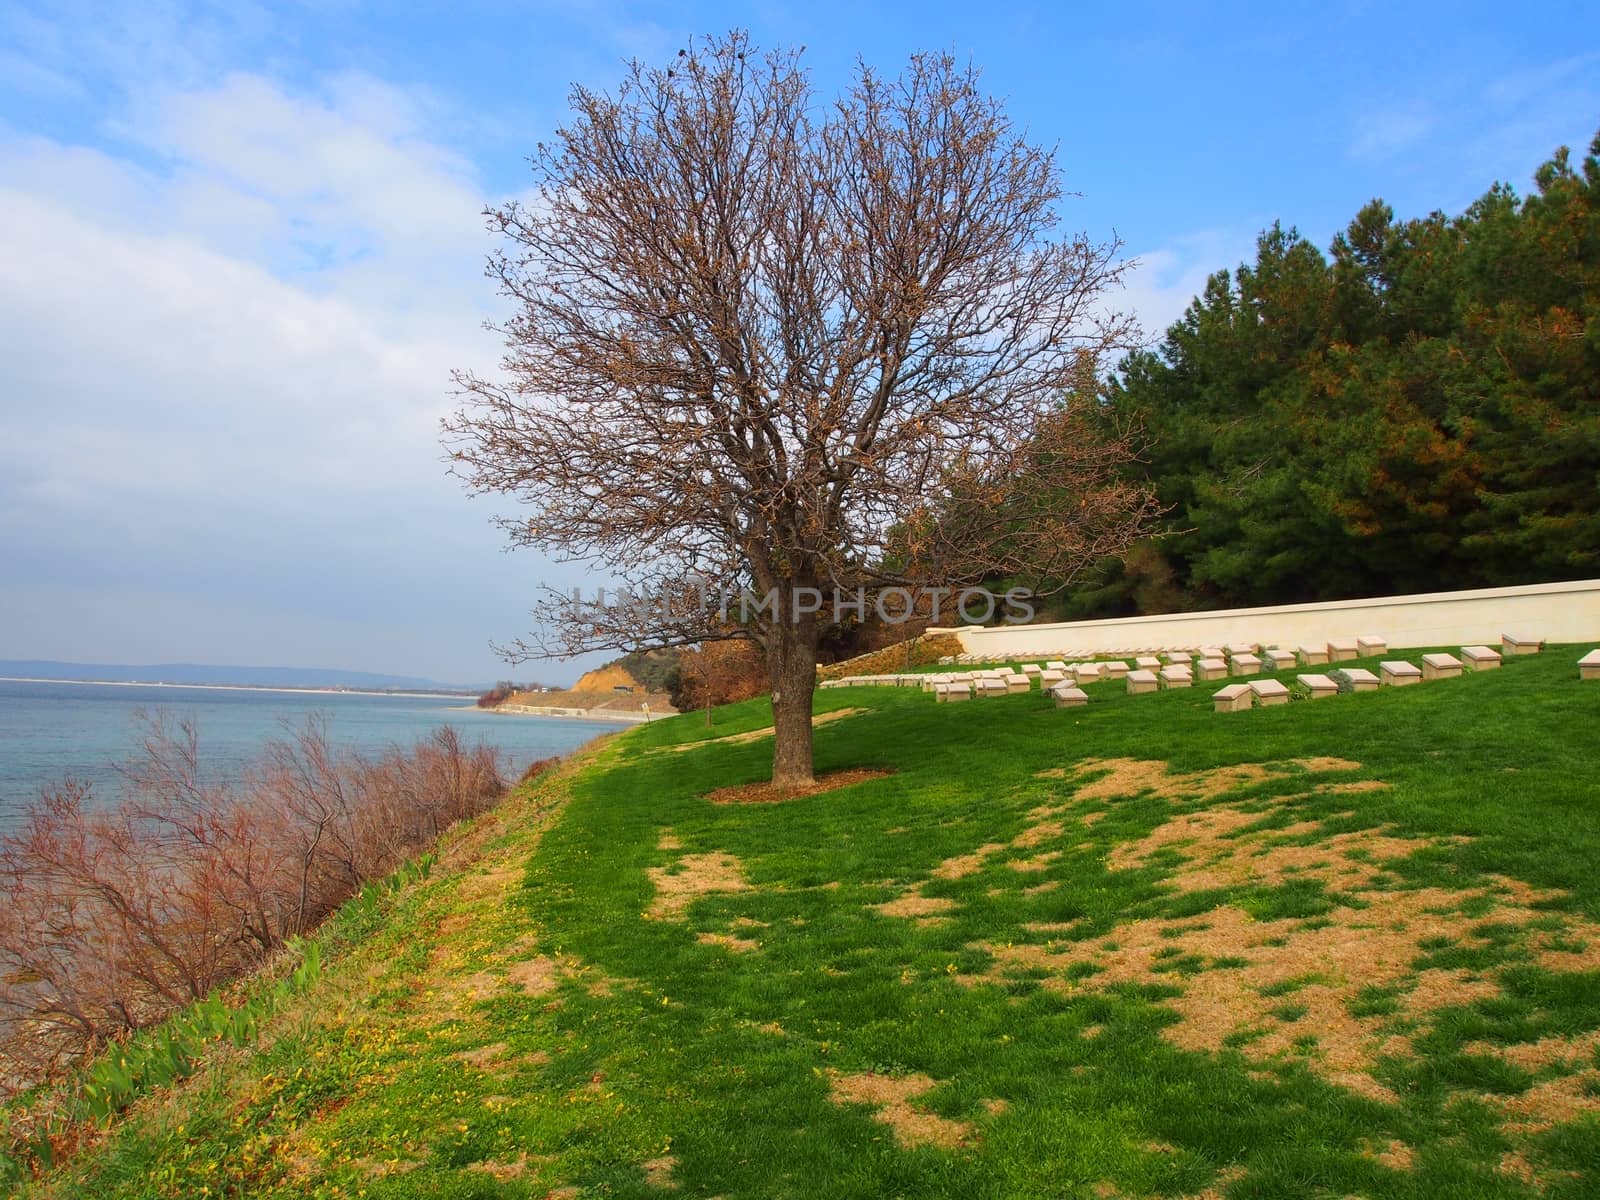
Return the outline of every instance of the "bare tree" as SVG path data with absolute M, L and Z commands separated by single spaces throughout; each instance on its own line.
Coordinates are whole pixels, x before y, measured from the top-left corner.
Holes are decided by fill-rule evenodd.
M 860 66 L 845 94 L 822 106 L 796 52 L 759 53 L 740 32 L 682 51 L 668 70 L 633 63 L 616 95 L 575 88 L 571 123 L 532 157 L 537 197 L 486 214 L 506 243 L 489 267 L 515 308 L 501 328 L 509 348 L 498 380 L 460 372 L 461 409 L 443 424 L 453 466 L 475 492 L 510 494 L 526 508 L 503 522 L 513 543 L 588 562 L 655 604 L 581 607 L 552 593 L 535 613 L 541 631 L 506 648 L 513 659 L 747 636 L 763 648 L 775 714 L 774 784 L 811 780 L 811 701 L 818 641 L 839 610 L 809 611 L 813 589 L 839 593 L 910 583 L 970 584 L 1020 564 L 1043 577 L 1068 580 L 1090 555 L 1126 548 L 1154 506 L 1147 494 L 1113 486 L 1110 467 L 1130 456 L 1127 438 L 1085 441 L 1082 423 L 1062 420 L 1067 401 L 1133 333 L 1130 321 L 1105 314 L 1104 295 L 1123 271 L 1115 244 L 1055 234 L 1062 189 L 1053 151 L 1032 145 L 980 88 L 976 71 L 943 54 L 919 55 L 892 81 Z M 699 599 L 747 592 L 767 603 L 736 621 Z M 1065 523 L 1047 499 L 1068 492 Z
M 709 641 L 697 649 L 684 651 L 679 659 L 680 682 L 675 701 L 683 711 L 703 707 L 707 729 L 712 726 L 712 708 L 717 705 L 732 703 L 758 696 L 764 691 L 765 673 L 759 657 L 748 642 L 729 639 L 721 641 Z

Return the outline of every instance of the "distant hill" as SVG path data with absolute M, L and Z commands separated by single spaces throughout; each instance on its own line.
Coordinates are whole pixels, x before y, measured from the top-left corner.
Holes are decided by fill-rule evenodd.
M 610 692 L 619 688 L 644 691 L 639 682 L 623 664 L 622 660 L 617 660 L 589 671 L 580 677 L 570 690 L 576 692 Z
M 501 703 L 512 708 L 569 708 L 637 714 L 644 708 L 657 715 L 674 713 L 670 695 L 663 691 L 653 691 L 633 674 L 627 665 L 634 656 L 629 656 L 588 671 L 569 689 L 559 689 L 540 692 L 515 692 Z
M 161 664 L 137 665 L 73 663 L 45 660 L 0 660 L 0 677 L 48 679 L 53 680 L 227 685 L 269 687 L 344 688 L 375 690 L 440 690 L 470 692 L 482 690 L 469 685 L 447 684 L 423 678 L 334 669 L 293 667 L 229 666 L 194 664 Z

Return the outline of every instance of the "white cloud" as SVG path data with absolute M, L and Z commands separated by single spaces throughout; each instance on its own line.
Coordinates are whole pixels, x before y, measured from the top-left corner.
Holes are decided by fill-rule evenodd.
M 1136 316 L 1147 344 L 1159 345 L 1168 327 L 1181 317 L 1191 301 L 1202 292 L 1209 276 L 1222 269 L 1232 270 L 1240 261 L 1254 260 L 1256 233 L 1207 229 L 1179 238 L 1165 246 L 1134 254 L 1135 267 L 1127 276 L 1124 288 L 1110 299 L 1113 307 Z
M 258 262 L 232 256 L 175 233 L 134 233 L 105 226 L 17 189 L 0 189 L 0 347 L 15 371 L 5 417 L 10 446 L 53 452 L 53 474 L 127 486 L 149 477 L 170 488 L 282 488 L 291 482 L 340 487 L 391 469 L 444 409 L 448 368 L 491 352 L 466 310 L 452 326 L 365 306 L 336 292 L 323 293 L 279 279 Z M 226 455 L 198 452 L 220 434 L 235 443 Z M 173 460 L 193 464 L 181 482 L 160 469 Z
M 3 654 L 88 657 L 65 644 L 85 611 L 114 604 L 105 581 L 186 599 L 140 611 L 169 614 L 145 635 L 170 658 L 186 632 L 203 645 L 224 640 L 230 603 L 305 615 L 308 593 L 328 595 L 324 616 L 353 595 L 406 596 L 416 625 L 402 638 L 403 611 L 364 638 L 348 636 L 360 621 L 307 621 L 303 660 L 487 678 L 496 670 L 487 651 L 462 651 L 519 632 L 535 578 L 557 574 L 532 555 L 503 556 L 485 504 L 469 505 L 442 465 L 436 423 L 449 406 L 449 370 L 492 367 L 500 348 L 481 322 L 499 304 L 483 276 L 482 194 L 471 166 L 429 134 L 426 100 L 362 76 L 341 75 L 300 93 L 260 76 L 235 75 L 199 90 L 160 89 L 132 105 L 117 127 L 132 149 L 125 154 L 33 137 L 0 142 L 0 549 L 0 599 Z M 75 603 L 22 605 L 18 587 L 82 586 L 85 575 L 97 579 Z M 465 631 L 430 631 L 443 607 Z M 395 645 L 409 641 L 410 661 L 393 658 Z M 217 614 L 204 630 L 195 614 Z
M 1492 80 L 1484 89 L 1484 97 L 1491 104 L 1502 109 L 1543 102 L 1548 96 L 1574 86 L 1583 87 L 1586 79 L 1592 87 L 1594 70 L 1600 62 L 1600 53 L 1590 52 L 1533 68 L 1509 73 Z
M 1365 114 L 1359 120 L 1350 153 L 1354 158 L 1379 158 L 1391 156 L 1420 142 L 1435 129 L 1435 118 L 1419 104 L 1407 107 L 1398 107 Z
M 1430 206 L 1456 212 L 1497 181 L 1509 181 L 1524 191 L 1535 168 L 1563 143 L 1580 152 L 1589 145 L 1600 110 L 1600 53 L 1588 53 L 1511 71 L 1486 81 L 1478 75 L 1420 77 L 1409 82 L 1413 96 L 1390 96 L 1380 108 L 1367 110 L 1356 117 L 1347 156 L 1384 162 L 1390 175 L 1427 183 Z
M 1512 182 L 1522 191 L 1529 190 L 1529 180 L 1535 169 L 1562 145 L 1568 145 L 1579 159 L 1586 153 L 1600 120 L 1600 54 L 1590 54 L 1562 60 L 1539 68 L 1509 74 L 1490 82 L 1483 90 L 1484 119 L 1470 133 L 1460 151 L 1462 160 L 1492 178 Z
M 656 22 L 638 17 L 635 6 L 608 0 L 545 0 L 543 8 L 587 29 L 592 37 L 626 57 L 653 63 L 663 62 L 670 53 L 686 44 Z
M 27 55 L 0 45 L 0 79 L 4 80 L 8 89 L 28 96 L 56 101 L 81 99 L 85 96 L 82 87 L 67 76 L 42 65 Z
M 0 11 L 0 36 L 19 50 L 31 64 L 67 79 L 93 80 L 96 88 L 124 86 L 160 80 L 184 86 L 198 86 L 212 75 L 215 63 L 226 61 L 243 44 L 260 41 L 276 20 L 272 11 L 253 0 L 148 0 L 135 5 L 108 5 L 95 0 L 14 0 Z
M 137 47 L 161 42 L 171 17 L 155 7 L 144 30 L 77 32 L 78 44 L 53 45 L 41 29 L 35 59 L 52 71 L 81 56 L 127 92 L 108 103 L 110 116 L 76 141 L 0 133 L 0 656 L 159 659 L 220 657 L 241 620 L 250 621 L 256 661 L 295 660 L 459 678 L 498 672 L 483 643 L 520 633 L 535 581 L 579 578 L 530 554 L 501 555 L 490 502 L 467 503 L 440 463 L 436 420 L 447 408 L 451 368 L 491 368 L 501 349 L 480 323 L 502 306 L 483 277 L 482 180 L 442 131 L 438 98 L 351 72 L 293 86 L 258 73 L 207 74 L 205 64 L 231 60 L 206 48 L 207 24 L 141 75 Z M 1204 232 L 1146 253 L 1115 306 L 1135 311 L 1148 336 L 1158 339 L 1212 272 L 1249 252 L 1250 238 Z M 659 30 L 610 25 L 611 37 L 666 44 Z

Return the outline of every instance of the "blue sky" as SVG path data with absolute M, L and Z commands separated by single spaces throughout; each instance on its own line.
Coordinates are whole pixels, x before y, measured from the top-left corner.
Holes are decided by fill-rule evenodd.
M 481 323 L 501 310 L 483 274 L 482 206 L 526 188 L 525 155 L 560 124 L 570 84 L 612 85 L 628 56 L 664 60 L 692 35 L 744 25 L 762 45 L 801 45 L 824 94 L 839 85 L 858 56 L 887 71 L 921 47 L 969 54 L 1034 138 L 1059 145 L 1069 226 L 1121 239 L 1140 265 L 1121 301 L 1153 335 L 1175 318 L 1209 272 L 1247 256 L 1259 229 L 1279 218 L 1324 245 L 1367 199 L 1382 195 L 1403 215 L 1462 208 L 1498 178 L 1519 187 L 1558 144 L 1584 149 L 1600 123 L 1600 19 L 1592 5 L 1282 5 L 488 4 L 79 5 L 69 2 L 0 5 L 0 657 L 318 665 L 480 681 L 505 673 L 487 643 L 517 634 L 537 583 L 575 581 L 576 568 L 502 551 L 489 500 L 468 500 L 443 470 L 436 434 L 452 367 L 491 368 L 499 351 Z M 570 680 L 573 664 L 518 671 Z

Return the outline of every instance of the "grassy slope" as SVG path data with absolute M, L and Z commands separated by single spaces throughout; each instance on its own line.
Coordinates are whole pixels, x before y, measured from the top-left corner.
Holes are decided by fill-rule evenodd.
M 763 727 L 771 718 L 764 700 L 719 710 L 709 735 L 696 713 L 614 738 L 582 768 L 536 784 L 472 835 L 473 854 L 409 893 L 386 926 L 343 962 L 261 1055 L 222 1063 L 178 1092 L 143 1105 L 98 1147 L 38 1188 L 44 1195 L 615 1196 L 1068 1196 L 1085 1195 L 1376 1196 L 1594 1194 L 1600 1116 L 1529 1133 L 1507 1128 L 1491 1097 L 1519 1095 L 1550 1072 L 1515 1070 L 1474 1044 L 1517 1044 L 1600 1029 L 1600 973 L 1554 975 L 1530 962 L 1526 930 L 1430 950 L 1430 965 L 1472 969 L 1500 981 L 1497 995 L 1436 1012 L 1408 1055 L 1376 1070 L 1397 1104 L 1336 1087 L 1311 1059 L 1289 1054 L 1264 1065 L 1240 1053 L 1181 1050 L 1162 1031 L 1177 1019 L 1168 1004 L 1206 965 L 1181 962 L 1159 986 L 1018 977 L 977 981 L 997 947 L 1045 940 L 1030 924 L 1072 922 L 1071 939 L 1112 939 L 1135 918 L 1184 919 L 1233 907 L 1264 921 L 1321 921 L 1361 903 L 1296 879 L 1184 893 L 1165 885 L 1181 854 L 1118 871 L 1105 856 L 1196 804 L 1151 793 L 1110 802 L 1074 802 L 1072 780 L 1038 775 L 1089 758 L 1158 759 L 1181 771 L 1333 754 L 1362 765 L 1327 778 L 1386 780 L 1385 791 L 1312 793 L 1298 768 L 1244 793 L 1269 825 L 1316 819 L 1346 833 L 1385 825 L 1396 837 L 1459 837 L 1389 865 L 1392 887 L 1481 888 L 1492 873 L 1567 894 L 1543 903 L 1552 923 L 1600 920 L 1600 793 L 1592 779 L 1600 685 L 1577 683 L 1574 652 L 1558 649 L 1478 677 L 1236 715 L 1211 714 L 1208 688 L 1127 698 L 1120 684 L 1091 685 L 1091 707 L 1057 712 L 1037 693 L 944 707 L 903 689 L 821 691 L 818 708 L 871 707 L 817 731 L 818 768 L 883 764 L 896 775 L 778 806 L 713 806 L 700 797 L 710 788 L 763 778 L 770 741 L 670 745 Z M 830 1098 L 829 1073 L 923 1074 L 938 1083 L 915 1103 L 968 1129 L 959 1149 L 908 1145 L 866 1107 Z M 678 920 L 649 915 L 657 891 L 648 872 L 712 853 L 737 856 L 749 889 L 698 896 Z M 934 878 L 940 862 L 1018 836 L 1039 804 L 1062 806 L 1061 854 L 1024 875 L 1006 864 L 1038 851 L 1001 848 L 963 878 Z M 958 904 L 945 923 L 921 924 L 876 910 L 914 886 Z M 1369 1152 L 1397 1140 L 1414 1149 L 1409 1165 L 1386 1166 Z M 704 932 L 759 941 L 753 954 L 696 940 Z

